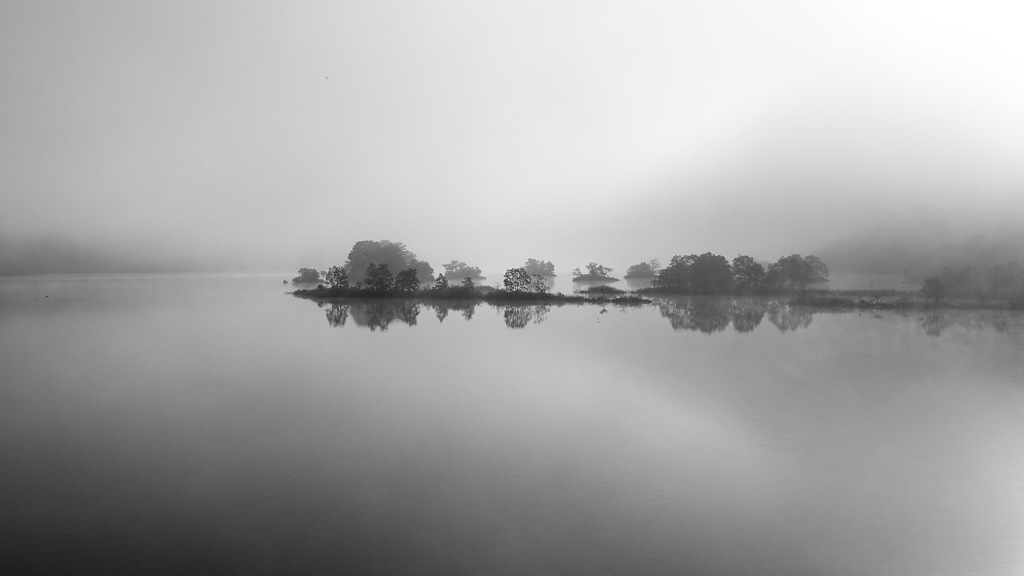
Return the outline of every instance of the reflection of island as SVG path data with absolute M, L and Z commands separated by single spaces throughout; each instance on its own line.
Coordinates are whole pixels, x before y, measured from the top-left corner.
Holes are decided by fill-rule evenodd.
M 681 330 L 698 331 L 708 334 L 724 330 L 729 326 L 730 320 L 728 302 L 719 299 L 699 298 L 683 299 L 661 300 L 657 302 L 661 316 L 668 319 L 674 330 Z
M 408 301 L 397 301 L 372 300 L 368 301 L 356 301 L 349 303 L 337 303 L 329 304 L 325 314 L 329 324 L 334 327 L 343 327 L 350 317 L 357 326 L 368 327 L 372 331 L 379 330 L 387 330 L 392 323 L 396 321 L 412 326 L 416 325 L 420 309 L 420 303 Z
M 767 312 L 769 321 L 777 327 L 780 332 L 792 331 L 803 328 L 807 328 L 811 324 L 813 313 L 811 309 L 797 306 L 792 306 L 785 302 L 777 300 L 772 300 L 768 302 Z
M 674 330 L 698 331 L 707 334 L 723 331 L 731 324 L 736 332 L 745 333 L 753 331 L 765 317 L 782 332 L 790 331 L 809 326 L 813 316 L 810 310 L 791 306 L 780 300 L 723 298 L 719 297 L 690 297 L 688 298 L 662 299 L 656 301 L 660 314 L 668 319 Z
M 477 301 L 438 301 L 423 303 L 410 300 L 386 299 L 349 299 L 344 302 L 328 303 L 323 301 L 317 304 L 322 308 L 326 308 L 325 315 L 328 322 L 332 327 L 344 327 L 350 318 L 356 326 L 369 328 L 372 332 L 378 329 L 387 330 L 395 321 L 411 326 L 415 326 L 422 307 L 432 309 L 440 322 L 444 321 L 452 311 L 460 313 L 466 321 L 473 317 Z
M 904 317 L 914 317 L 919 325 L 928 336 L 937 337 L 942 335 L 945 331 L 955 328 L 971 331 L 993 330 L 998 333 L 1019 337 L 1024 335 L 1024 314 L 1017 312 L 1008 313 L 1000 310 L 939 310 L 927 310 L 923 313 L 916 311 L 904 311 L 899 314 Z
M 451 311 L 459 312 L 465 320 L 470 320 L 473 316 L 477 302 L 472 300 L 467 300 L 463 301 L 457 300 L 448 300 L 446 301 L 436 301 L 425 303 L 425 306 L 434 310 L 437 318 L 442 324 Z
M 471 320 L 478 305 L 492 306 L 508 328 L 519 329 L 544 322 L 552 308 L 585 305 L 573 302 L 545 302 L 454 300 L 424 300 L 379 298 L 349 299 L 319 302 L 331 327 L 344 327 L 349 323 L 375 331 L 385 331 L 396 322 L 415 327 L 424 308 L 433 312 L 439 323 L 443 323 L 454 313 L 466 320 Z M 656 299 L 654 303 L 662 317 L 667 319 L 674 330 L 712 334 L 724 332 L 731 326 L 737 333 L 753 332 L 765 319 L 780 332 L 786 333 L 810 327 L 814 314 L 834 314 L 839 312 L 792 305 L 783 300 L 752 297 L 742 298 L 693 296 Z M 1016 336 L 1024 335 L 1024 313 L 1009 313 L 997 310 L 931 310 L 925 311 L 906 310 L 887 312 L 914 322 L 929 336 L 937 337 L 951 329 L 975 331 L 991 330 Z M 605 306 L 614 305 L 624 309 L 630 307 L 646 307 L 646 303 L 618 303 L 608 302 Z
M 552 306 L 543 304 L 537 305 L 520 305 L 506 305 L 504 311 L 504 320 L 507 327 L 515 329 L 521 329 L 531 323 L 538 324 L 546 320 L 547 314 L 550 310 Z

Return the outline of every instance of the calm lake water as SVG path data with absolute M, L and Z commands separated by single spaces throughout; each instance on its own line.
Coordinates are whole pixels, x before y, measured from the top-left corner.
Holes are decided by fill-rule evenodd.
M 288 296 L 280 277 L 121 276 L 0 278 L 0 573 L 493 574 L 1007 575 L 1024 573 L 1024 316 L 988 312 L 814 313 L 770 301 L 668 300 L 643 307 L 434 305 L 361 302 L 322 305 Z

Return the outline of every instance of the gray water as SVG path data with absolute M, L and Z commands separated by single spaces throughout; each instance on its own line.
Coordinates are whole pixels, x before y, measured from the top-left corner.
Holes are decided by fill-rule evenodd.
M 120 276 L 0 278 L 0 573 L 494 574 L 1010 575 L 1024 571 L 1024 317 L 990 312 L 828 313 L 797 309 L 772 300 L 668 300 L 640 307 L 432 305 L 353 302 L 322 305 L 290 296 L 278 277 Z

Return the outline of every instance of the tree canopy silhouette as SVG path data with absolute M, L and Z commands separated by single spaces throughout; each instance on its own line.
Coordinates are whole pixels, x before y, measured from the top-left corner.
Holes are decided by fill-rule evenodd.
M 427 262 L 421 261 L 402 242 L 364 240 L 355 243 L 348 255 L 348 259 L 344 266 L 351 282 L 358 282 L 363 280 L 367 277 L 369 264 L 385 265 L 394 270 L 404 270 L 408 268 L 414 268 L 421 283 L 428 283 L 433 282 L 434 269 Z
M 479 267 L 470 266 L 466 263 L 461 261 L 452 260 L 451 262 L 443 265 L 445 271 L 444 274 L 450 278 L 462 278 L 469 277 L 478 279 L 483 278 L 481 270 Z
M 555 276 L 555 270 L 554 265 L 551 261 L 546 261 L 529 258 L 525 263 L 523 267 L 529 275 Z

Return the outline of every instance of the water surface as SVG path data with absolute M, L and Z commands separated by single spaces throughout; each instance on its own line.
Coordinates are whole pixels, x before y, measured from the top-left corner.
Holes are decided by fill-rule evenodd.
M 1024 318 L 989 312 L 887 313 L 823 313 L 791 308 L 771 300 L 673 299 L 641 307 L 438 305 L 357 301 L 319 305 L 286 295 L 279 277 L 116 276 L 0 279 L 0 570 L 43 574 L 57 570 L 166 573 L 655 574 L 863 575 L 1016 574 L 1024 570 Z

